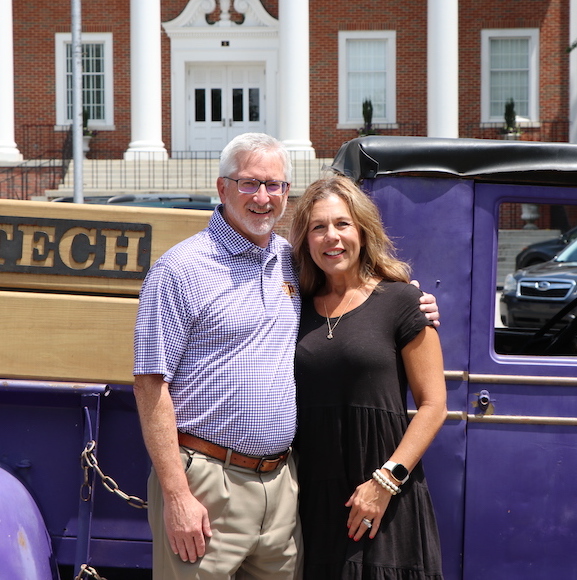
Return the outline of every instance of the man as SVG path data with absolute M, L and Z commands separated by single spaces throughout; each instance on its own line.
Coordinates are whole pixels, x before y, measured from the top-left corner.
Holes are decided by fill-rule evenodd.
M 153 535 L 153 573 L 155 579 L 227 579 L 233 576 L 263 580 L 295 578 L 299 540 L 295 465 L 289 450 L 295 431 L 296 410 L 293 362 L 300 310 L 296 272 L 292 268 L 289 242 L 271 232 L 286 208 L 291 176 L 290 156 L 280 142 L 264 134 L 247 134 L 236 137 L 222 152 L 217 186 L 222 205 L 215 210 L 207 229 L 173 247 L 156 262 L 143 284 L 135 336 L 135 394 L 145 442 L 153 464 L 148 490 L 149 518 Z

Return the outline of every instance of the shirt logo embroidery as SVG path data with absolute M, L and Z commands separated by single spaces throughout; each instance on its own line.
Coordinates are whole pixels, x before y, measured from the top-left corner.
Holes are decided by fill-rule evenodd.
M 297 289 L 293 283 L 286 281 L 282 283 L 282 288 L 285 293 L 291 298 L 296 298 L 298 295 Z

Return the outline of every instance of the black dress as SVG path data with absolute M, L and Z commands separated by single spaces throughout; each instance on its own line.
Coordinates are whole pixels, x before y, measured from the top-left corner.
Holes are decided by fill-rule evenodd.
M 398 445 L 408 425 L 406 406 L 407 383 L 400 351 L 429 323 L 419 309 L 420 290 L 411 285 L 398 282 L 382 282 L 363 304 L 343 316 L 335 330 L 333 339 L 328 341 L 326 319 L 315 311 L 312 299 L 304 300 L 296 356 L 296 373 L 299 411 L 299 423 L 297 443 L 301 492 L 300 508 L 305 550 L 305 580 L 442 580 L 440 547 L 435 517 L 421 463 L 417 465 L 399 495 L 392 497 L 376 537 L 371 541 L 366 533 L 358 543 L 348 538 L 346 523 L 349 511 L 344 505 L 359 484 L 370 479 L 374 470 L 388 460 Z

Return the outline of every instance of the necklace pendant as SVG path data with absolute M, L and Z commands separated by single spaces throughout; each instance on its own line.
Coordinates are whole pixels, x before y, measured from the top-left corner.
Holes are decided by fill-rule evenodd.
M 353 299 L 360 288 L 361 288 L 362 284 L 355 289 L 355 290 L 351 296 L 346 306 L 332 327 L 331 325 L 326 304 L 323 299 L 323 304 L 324 306 L 327 326 L 328 330 L 328 334 L 326 336 L 327 339 L 333 339 L 333 331 L 339 323 L 351 304 Z

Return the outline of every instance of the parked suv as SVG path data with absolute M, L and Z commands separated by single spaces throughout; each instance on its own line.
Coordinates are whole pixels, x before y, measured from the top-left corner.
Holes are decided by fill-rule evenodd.
M 568 245 L 577 238 L 577 225 L 564 233 L 552 239 L 534 243 L 524 248 L 516 257 L 516 269 L 520 269 L 550 260 Z
M 510 327 L 540 328 L 544 325 L 565 307 L 574 302 L 577 309 L 577 240 L 574 240 L 552 260 L 516 271 L 506 276 L 500 302 L 500 309 L 501 319 L 504 325 Z M 575 318 L 574 311 L 569 311 L 558 317 L 555 323 L 559 325 L 566 323 Z

